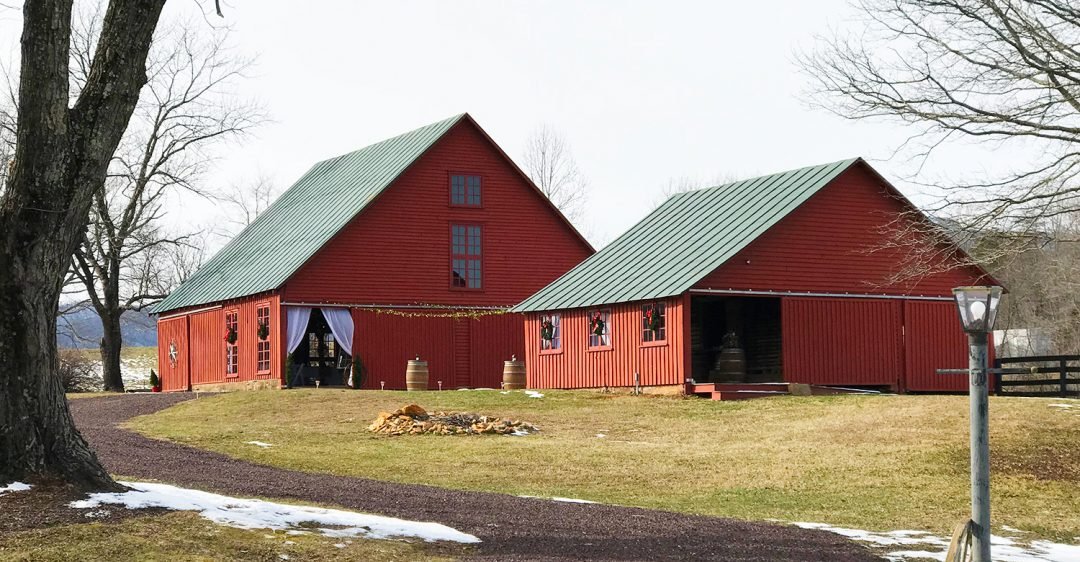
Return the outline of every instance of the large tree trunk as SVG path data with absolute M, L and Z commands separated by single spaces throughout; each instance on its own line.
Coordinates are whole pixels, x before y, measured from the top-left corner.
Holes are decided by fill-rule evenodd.
M 165 0 L 112 0 L 107 10 L 97 50 L 86 83 L 73 108 L 69 108 L 68 73 L 72 0 L 26 0 L 24 5 L 17 141 L 14 168 L 0 202 L 0 482 L 35 475 L 59 476 L 86 489 L 118 488 L 73 425 L 57 370 L 56 319 L 61 288 L 69 262 L 88 225 L 91 200 L 96 190 L 102 189 L 107 167 L 137 102 L 139 91 L 146 81 L 145 66 L 147 51 Z
M 0 275 L 0 352 L 4 372 L 0 379 L 0 477 L 0 483 L 20 478 L 28 474 L 48 474 L 64 478 L 85 489 L 115 489 L 115 485 L 73 424 L 57 369 L 55 322 L 59 292 L 56 287 L 54 268 L 26 268 L 26 261 L 40 260 L 43 252 L 51 252 L 56 256 L 63 255 L 62 249 L 49 246 L 17 253 L 10 261 L 2 260 L 5 275 Z
M 125 391 L 121 368 L 121 353 L 122 345 L 121 322 L 121 313 L 117 311 L 100 314 L 103 331 L 103 335 L 100 345 L 104 391 L 121 392 Z

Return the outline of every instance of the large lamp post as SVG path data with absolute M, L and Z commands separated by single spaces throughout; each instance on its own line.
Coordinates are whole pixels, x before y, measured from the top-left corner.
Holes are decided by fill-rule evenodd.
M 972 552 L 974 562 L 990 562 L 990 513 L 988 415 L 988 398 L 987 355 L 988 335 L 993 329 L 1002 291 L 1001 287 L 973 286 L 953 289 L 963 328 L 969 339 L 970 452 L 971 470 Z

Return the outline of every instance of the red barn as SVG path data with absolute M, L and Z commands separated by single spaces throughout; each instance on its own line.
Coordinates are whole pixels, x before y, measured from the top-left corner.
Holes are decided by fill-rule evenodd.
M 747 383 L 794 383 L 890 388 L 902 391 L 965 390 L 967 378 L 937 376 L 935 369 L 967 366 L 967 346 L 951 294 L 952 287 L 993 282 L 985 272 L 972 266 L 929 275 L 909 283 L 890 283 L 908 250 L 889 250 L 884 242 L 899 220 L 925 220 L 907 200 L 860 158 L 675 195 L 608 246 L 513 309 L 525 314 L 527 384 L 534 388 L 630 387 L 637 380 L 644 386 L 680 385 L 687 381 L 740 383 L 743 390 L 768 389 Z
M 520 315 L 507 313 L 508 308 L 552 281 L 594 252 L 589 244 L 468 114 L 444 120 L 315 165 L 269 208 L 153 310 L 158 316 L 159 364 L 165 391 L 178 391 L 201 387 L 278 386 L 296 376 L 301 383 L 346 384 L 350 373 L 344 366 L 354 357 L 363 367 L 364 388 L 404 388 L 406 361 L 418 355 L 429 363 L 431 387 L 499 387 L 504 360 L 525 354 Z

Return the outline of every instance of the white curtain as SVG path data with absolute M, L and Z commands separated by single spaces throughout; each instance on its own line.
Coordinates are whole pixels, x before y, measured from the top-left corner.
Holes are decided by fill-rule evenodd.
M 304 339 L 312 309 L 311 307 L 304 307 L 290 306 L 286 307 L 287 321 L 287 352 L 292 353 L 300 344 Z
M 320 308 L 323 316 L 329 325 L 337 343 L 343 350 L 351 356 L 354 331 L 354 325 L 350 310 L 346 308 Z

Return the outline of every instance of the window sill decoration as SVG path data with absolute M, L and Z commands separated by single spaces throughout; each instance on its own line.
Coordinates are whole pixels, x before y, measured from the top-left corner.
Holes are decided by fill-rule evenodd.
M 543 340 L 548 341 L 552 341 L 554 334 L 554 328 L 553 323 L 549 320 L 545 320 L 540 323 L 540 335 Z
M 661 316 L 655 312 L 655 307 L 650 307 L 646 309 L 643 317 L 646 327 L 655 334 L 661 329 Z
M 230 345 L 235 345 L 237 341 L 238 337 L 237 331 L 235 327 L 230 326 L 226 328 L 224 338 L 225 342 Z
M 269 337 L 270 333 L 269 327 L 267 323 L 260 323 L 257 330 L 257 335 L 260 340 L 265 341 Z
M 596 312 L 593 316 L 590 325 L 590 329 L 592 334 L 599 337 L 603 337 L 605 330 L 605 323 L 600 312 Z

